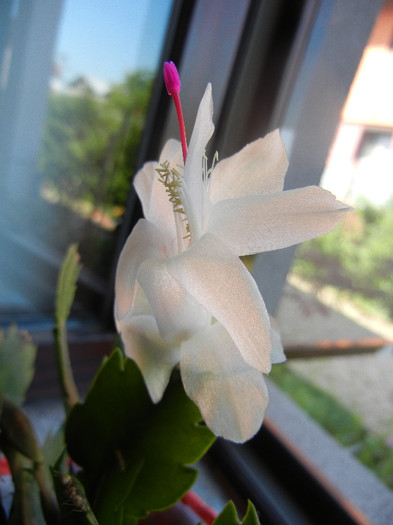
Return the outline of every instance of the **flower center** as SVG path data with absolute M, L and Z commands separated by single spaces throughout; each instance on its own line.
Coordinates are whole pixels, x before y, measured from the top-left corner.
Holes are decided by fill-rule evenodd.
M 208 167 L 208 160 L 205 154 L 201 160 L 201 168 L 202 188 L 197 188 L 191 184 L 192 191 L 197 191 L 197 197 L 188 194 L 191 190 L 183 183 L 182 174 L 175 169 L 170 167 L 169 162 L 163 162 L 157 170 L 160 182 L 164 184 L 174 211 L 178 238 L 179 251 L 185 247 L 184 240 L 188 239 L 188 244 L 193 243 L 203 234 L 209 214 L 211 205 L 209 197 L 210 176 L 218 159 L 218 155 L 216 152 L 210 170 Z M 164 67 L 164 79 L 168 94 L 173 98 L 175 104 L 178 120 L 184 164 L 186 166 L 187 152 L 187 147 L 185 130 L 183 116 L 179 97 L 180 87 L 180 79 L 175 65 L 171 62 L 165 62 Z M 179 217 L 180 215 L 184 215 L 180 221 Z
M 169 197 L 169 201 L 172 205 L 175 219 L 177 244 L 177 252 L 180 253 L 186 249 L 189 245 L 191 237 L 190 228 L 186 211 L 185 210 L 181 198 L 181 191 L 182 177 L 180 172 L 174 168 L 171 168 L 168 161 L 166 159 L 156 170 L 158 174 L 158 180 L 165 186 L 165 190 Z
M 190 239 L 190 230 L 186 212 L 185 211 L 181 199 L 180 194 L 182 182 L 182 176 L 180 172 L 174 168 L 170 168 L 169 162 L 165 161 L 156 170 L 159 176 L 158 180 L 164 185 L 175 214 L 184 215 L 181 219 L 183 223 L 181 230 L 183 230 L 181 238 L 186 239 Z

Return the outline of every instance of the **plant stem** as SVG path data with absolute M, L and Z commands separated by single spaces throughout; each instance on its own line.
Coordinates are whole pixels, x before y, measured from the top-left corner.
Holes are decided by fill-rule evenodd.
M 66 324 L 62 322 L 57 322 L 54 329 L 55 345 L 56 359 L 59 383 L 63 399 L 64 408 L 66 413 L 67 414 L 74 405 L 79 402 L 79 396 L 72 371 L 67 340 Z

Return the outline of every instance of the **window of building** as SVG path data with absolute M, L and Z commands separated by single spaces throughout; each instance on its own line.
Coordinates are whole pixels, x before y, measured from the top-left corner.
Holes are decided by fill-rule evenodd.
M 356 159 L 360 159 L 372 156 L 380 152 L 389 150 L 391 148 L 392 140 L 392 131 L 369 130 L 365 130 L 362 137 L 358 148 L 356 154 Z

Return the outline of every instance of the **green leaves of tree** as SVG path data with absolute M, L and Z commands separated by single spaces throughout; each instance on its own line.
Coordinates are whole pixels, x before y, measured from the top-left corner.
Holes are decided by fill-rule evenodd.
M 196 470 L 187 466 L 197 461 L 214 441 L 214 436 L 206 427 L 199 425 L 201 417 L 197 408 L 185 394 L 180 380 L 172 380 L 161 402 L 155 405 L 151 402 L 139 370 L 134 362 L 123 357 L 117 349 L 106 361 L 98 373 L 84 404 L 77 404 L 70 413 L 66 428 L 66 441 L 71 457 L 84 468 L 84 479 L 87 496 L 95 495 L 91 503 L 100 525 L 124 525 L 133 524 L 137 518 L 143 518 L 151 511 L 167 508 L 181 498 L 194 482 L 197 474 Z
M 95 95 L 85 78 L 75 81 L 71 92 L 52 93 L 49 99 L 48 115 L 41 154 L 39 161 L 39 168 L 45 187 L 55 191 L 62 202 L 79 199 L 93 203 L 95 208 L 106 208 L 115 205 L 124 205 L 129 189 L 130 174 L 134 171 L 136 154 L 144 124 L 152 85 L 152 76 L 150 72 L 140 71 L 126 77 L 120 85 L 112 87 L 106 98 Z

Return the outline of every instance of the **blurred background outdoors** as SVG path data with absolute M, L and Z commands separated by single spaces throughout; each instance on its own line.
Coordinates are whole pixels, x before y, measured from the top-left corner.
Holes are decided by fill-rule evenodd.
M 290 393 L 297 388 L 298 401 L 334 432 L 343 444 L 354 447 L 357 455 L 380 472 L 389 486 L 393 487 L 393 333 L 393 89 L 393 5 L 385 2 L 378 16 L 341 112 L 340 120 L 321 179 L 321 185 L 354 208 L 340 227 L 330 234 L 302 244 L 298 249 L 278 308 L 277 316 L 288 351 L 305 358 L 290 360 L 286 366 L 272 371 Z M 332 394 L 332 399 L 324 399 L 319 406 L 311 400 L 325 392 Z M 318 389 L 309 391 L 306 385 L 296 382 L 300 377 Z M 343 406 L 343 411 L 333 409 L 337 401 Z M 338 357 L 320 357 L 323 353 L 338 354 Z
M 43 328 L 53 309 L 54 286 L 60 261 L 70 242 L 79 242 L 85 270 L 83 278 L 90 293 L 79 313 L 88 319 L 97 297 L 105 294 L 116 243 L 115 231 L 121 221 L 135 168 L 136 156 L 171 8 L 171 2 L 117 2 L 116 8 L 102 1 L 95 8 L 75 0 L 52 3 L 51 8 L 43 2 L 9 2 L 9 22 L 7 27 L 4 4 L 2 55 L 2 89 L 0 102 L 3 116 L 1 146 L 5 163 L 1 180 L 2 193 L 1 233 L 5 244 L 1 254 L 0 315 L 11 320 L 16 317 L 27 326 L 31 322 L 34 327 L 41 321 Z M 35 55 L 27 56 L 32 45 L 27 41 L 38 37 L 40 42 L 35 44 Z M 43 34 L 40 30 L 45 21 L 53 34 Z M 38 53 L 47 54 L 41 60 Z
M 54 288 L 61 261 L 70 242 L 78 242 L 84 268 L 70 327 L 76 335 L 112 332 L 113 277 L 117 254 L 138 212 L 130 187 L 135 171 L 150 154 L 146 144 L 146 129 L 157 139 L 157 150 L 171 126 L 172 114 L 151 132 L 152 115 L 165 95 L 161 78 L 162 58 L 177 60 L 175 54 L 165 56 L 175 16 L 178 29 L 175 37 L 184 43 L 184 55 L 177 51 L 184 74 L 183 90 L 196 83 L 195 101 L 203 95 L 194 77 L 210 81 L 209 50 L 214 54 L 217 82 L 213 81 L 217 119 L 217 142 L 221 158 L 231 150 L 228 135 L 237 133 L 240 145 L 279 125 L 291 159 L 298 138 L 294 121 L 307 113 L 307 107 L 296 103 L 323 46 L 327 26 L 335 24 L 336 1 L 293 2 L 274 14 L 277 28 L 263 57 L 263 71 L 248 99 L 243 96 L 244 113 L 261 115 L 261 125 L 254 122 L 240 135 L 241 126 L 231 126 L 230 106 L 241 112 L 231 80 L 242 49 L 241 30 L 250 22 L 248 8 L 258 9 L 258 2 L 228 2 L 226 11 L 205 19 L 201 38 L 192 22 L 206 2 L 188 2 L 197 6 L 187 11 L 187 26 L 182 29 L 179 2 L 170 0 L 62 1 L 2 0 L 0 14 L 0 325 L 4 327 L 15 321 L 38 339 L 48 337 L 52 326 Z M 362 46 L 348 36 L 350 48 L 356 48 L 357 58 L 346 92 L 338 97 L 337 119 L 328 125 L 334 130 L 320 169 L 309 177 L 354 207 L 340 228 L 325 237 L 306 243 L 285 258 L 289 271 L 282 289 L 279 281 L 272 309 L 280 325 L 289 361 L 274 368 L 271 378 L 389 486 L 393 487 L 393 197 L 393 2 L 386 0 L 366 19 Z M 184 93 L 186 124 L 190 135 L 194 112 Z M 322 117 L 307 123 L 310 134 L 324 128 Z M 306 164 L 310 153 L 306 145 L 300 156 Z M 288 104 L 283 104 L 277 93 L 287 93 Z M 321 101 L 321 114 L 333 112 Z M 187 68 L 200 45 L 199 58 Z M 289 62 L 296 50 L 297 69 Z M 290 80 L 283 91 L 280 77 Z M 224 37 L 216 43 L 216 27 Z M 243 75 L 237 82 L 248 82 Z

